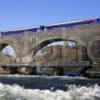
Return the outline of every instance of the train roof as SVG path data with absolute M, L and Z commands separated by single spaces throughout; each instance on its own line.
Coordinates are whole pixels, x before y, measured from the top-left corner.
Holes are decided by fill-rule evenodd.
M 24 31 L 24 32 L 32 29 L 37 29 L 42 26 L 46 27 L 55 26 L 64 25 L 71 24 L 75 23 L 73 24 L 78 23 L 92 21 L 99 20 L 99 25 L 100 23 L 100 18 L 89 18 L 91 19 L 79 20 L 72 21 L 66 22 L 64 22 L 52 24 L 41 25 L 28 27 L 24 28 L 16 29 L 11 30 L 3 31 L 2 32 L 11 32 Z M 94 24 L 96 24 L 95 22 Z M 0 32 L 0 33 L 1 33 L 1 32 Z

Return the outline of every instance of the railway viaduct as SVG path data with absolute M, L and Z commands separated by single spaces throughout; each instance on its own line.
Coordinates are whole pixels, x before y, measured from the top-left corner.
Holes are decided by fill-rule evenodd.
M 98 21 L 99 23 L 97 23 L 96 24 L 95 19 L 91 20 L 87 19 L 89 20 L 82 21 L 78 21 L 69 23 L 70 22 L 66 23 L 56 24 L 44 26 L 37 27 L 24 29 L 19 30 L 15 30 L 3 32 L 0 33 L 0 51 L 2 51 L 4 47 L 6 47 L 8 45 L 12 46 L 15 51 L 16 56 L 17 60 L 17 62 L 20 62 L 20 57 L 22 58 L 22 62 L 30 62 L 32 61 L 32 57 L 42 48 L 47 45 L 53 42 L 58 41 L 65 40 L 69 40 L 74 41 L 83 46 L 87 48 L 87 54 L 90 60 L 94 62 L 94 63 L 99 62 L 100 62 L 100 24 L 100 20 Z M 79 58 L 80 60 L 81 62 L 81 58 Z

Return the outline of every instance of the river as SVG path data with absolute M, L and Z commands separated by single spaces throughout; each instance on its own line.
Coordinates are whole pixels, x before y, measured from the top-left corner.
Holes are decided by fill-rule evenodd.
M 90 79 L 82 77 L 78 77 L 60 76 L 41 76 L 34 76 L 16 75 L 0 75 L 0 100 L 100 100 L 100 79 Z

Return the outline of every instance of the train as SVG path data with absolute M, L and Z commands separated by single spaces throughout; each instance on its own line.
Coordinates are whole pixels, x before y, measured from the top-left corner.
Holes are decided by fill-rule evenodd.
M 7 36 L 12 35 L 23 34 L 25 32 L 36 32 L 40 31 L 51 30 L 59 28 L 71 28 L 77 26 L 81 27 L 82 26 L 91 25 L 100 24 L 100 18 L 94 18 L 90 19 L 76 21 L 68 22 L 54 24 L 48 25 L 41 25 L 37 27 L 22 29 L 14 30 L 2 32 L 0 32 L 0 36 Z

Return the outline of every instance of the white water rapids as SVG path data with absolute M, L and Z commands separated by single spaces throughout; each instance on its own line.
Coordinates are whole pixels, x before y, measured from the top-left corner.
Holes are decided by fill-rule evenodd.
M 69 87 L 68 91 L 64 91 L 58 90 L 54 92 L 53 92 L 49 90 L 30 89 L 25 89 L 17 85 L 5 85 L 1 83 L 0 84 L 0 100 L 100 100 L 100 86 L 96 85 L 87 87 L 85 86 L 80 86 L 80 87 L 73 85 L 69 85 Z

